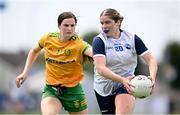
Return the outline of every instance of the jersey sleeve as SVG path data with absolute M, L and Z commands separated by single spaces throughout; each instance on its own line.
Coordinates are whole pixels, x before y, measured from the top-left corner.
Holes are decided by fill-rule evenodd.
M 148 51 L 148 49 L 142 40 L 136 35 L 135 36 L 135 45 L 136 53 L 139 55 L 143 55 L 144 53 Z
M 45 40 L 48 36 L 48 34 L 44 34 L 40 39 L 38 43 L 39 45 L 39 47 L 44 48 L 44 44 Z
M 82 52 L 84 55 L 84 53 L 87 49 L 91 47 L 91 45 L 85 41 L 83 39 L 83 48 Z
M 102 39 L 98 37 L 94 37 L 92 44 L 93 49 L 93 53 L 94 57 L 96 55 L 106 55 L 105 50 L 105 45 Z

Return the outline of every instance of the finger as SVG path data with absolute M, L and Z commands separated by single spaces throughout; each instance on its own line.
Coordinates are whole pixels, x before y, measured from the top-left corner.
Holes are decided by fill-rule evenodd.
M 150 94 L 153 94 L 155 91 L 155 86 L 156 88 L 155 84 L 155 82 L 152 86 L 152 89 Z
M 134 92 L 134 90 L 132 88 L 129 90 L 132 95 Z
M 20 85 L 22 85 L 24 83 L 24 79 L 21 79 L 20 81 Z
M 16 81 L 16 85 L 19 89 L 19 79 L 17 77 L 16 79 L 15 83 Z
M 21 86 L 24 81 L 23 78 L 17 78 L 16 80 L 16 84 L 18 88 Z
M 131 93 L 131 96 L 134 92 L 130 90 L 127 90 L 130 95 Z
M 152 88 L 153 88 L 155 84 L 155 82 L 152 82 L 151 86 L 149 87 Z
M 133 94 L 134 92 L 134 87 L 128 86 L 127 86 L 126 90 L 127 88 L 128 93 Z
M 127 91 L 130 95 L 131 94 L 133 93 L 131 91 L 127 89 Z
M 134 78 L 136 76 L 130 76 L 129 78 L 130 80 Z
M 128 85 L 131 87 L 135 88 L 135 86 L 134 85 L 129 83 Z
M 150 93 L 152 95 L 154 91 L 154 89 L 153 87 Z
M 152 77 L 151 76 L 147 76 L 148 79 L 152 80 Z
M 127 87 L 126 89 L 129 94 L 133 94 L 132 93 Z

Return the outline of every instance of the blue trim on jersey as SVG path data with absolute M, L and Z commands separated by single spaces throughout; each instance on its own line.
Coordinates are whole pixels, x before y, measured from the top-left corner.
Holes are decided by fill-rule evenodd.
M 92 44 L 93 50 L 93 55 L 100 54 L 106 55 L 105 50 L 105 45 L 102 39 L 98 37 L 94 37 Z M 143 41 L 136 35 L 134 36 L 135 38 L 135 46 L 136 52 L 139 56 L 140 55 L 149 49 L 145 46 L 145 45 Z
M 145 46 L 145 45 L 143 41 L 136 35 L 135 36 L 135 46 L 136 52 L 139 56 L 140 55 L 149 49 Z
M 93 50 L 93 55 L 100 54 L 106 55 L 105 50 L 105 45 L 102 39 L 98 37 L 94 37 L 92 44 Z

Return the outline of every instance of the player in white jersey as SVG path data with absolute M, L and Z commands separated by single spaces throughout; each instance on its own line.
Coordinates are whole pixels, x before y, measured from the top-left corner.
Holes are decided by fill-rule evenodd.
M 141 39 L 137 35 L 133 35 L 125 31 L 120 29 L 123 18 L 118 12 L 114 9 L 109 8 L 104 10 L 100 15 L 100 20 L 103 32 L 96 36 L 93 40 L 92 47 L 93 45 L 93 55 L 95 67 L 94 82 L 94 88 L 98 103 L 102 114 L 129 114 L 133 112 L 135 101 L 135 97 L 132 95 L 133 91 L 131 86 L 129 82 L 133 78 L 135 69 L 137 65 L 137 57 L 138 55 L 142 56 L 147 63 L 149 67 L 150 74 L 149 77 L 152 81 L 152 87 L 154 86 L 156 77 L 157 69 L 157 64 L 151 53 L 150 53 L 145 45 Z

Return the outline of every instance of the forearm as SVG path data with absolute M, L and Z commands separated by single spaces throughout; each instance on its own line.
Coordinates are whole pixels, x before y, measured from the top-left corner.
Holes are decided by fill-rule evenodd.
M 92 57 L 92 47 L 89 47 L 84 53 L 84 55 L 91 57 Z
M 149 67 L 150 77 L 151 75 L 154 79 L 155 81 L 157 72 L 158 67 L 157 64 L 154 59 L 151 59 L 149 63 Z
M 123 83 L 123 77 L 120 76 L 110 70 L 109 68 L 105 67 L 99 67 L 98 69 L 97 67 L 97 72 L 102 76 L 104 77 L 112 80 L 120 83 Z
M 28 55 L 25 65 L 23 72 L 23 74 L 26 74 L 26 76 L 29 72 L 34 62 L 39 54 L 39 51 L 35 51 L 33 48 L 29 51 Z
M 155 59 L 150 52 L 148 53 L 147 53 L 143 56 L 149 67 L 150 77 L 151 75 L 152 79 L 154 79 L 155 81 L 156 77 L 157 71 L 158 68 L 157 63 Z

